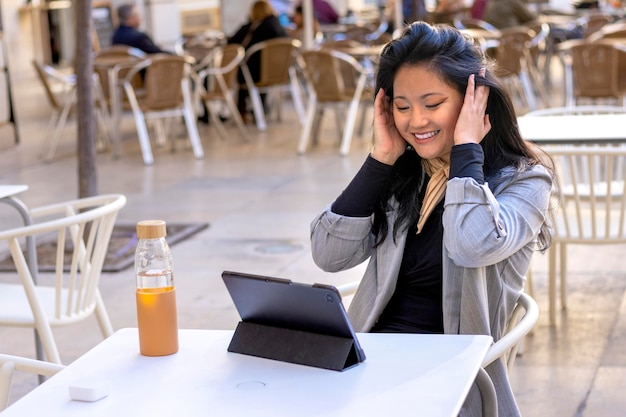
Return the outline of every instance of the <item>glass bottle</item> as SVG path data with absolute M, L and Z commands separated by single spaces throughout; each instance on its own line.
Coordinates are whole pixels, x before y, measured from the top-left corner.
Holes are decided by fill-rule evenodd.
M 170 249 L 165 239 L 166 233 L 166 221 L 158 220 L 139 221 L 136 226 L 138 241 L 135 256 L 137 317 L 139 334 L 140 354 L 147 356 L 160 356 L 172 354 L 178 352 L 178 331 L 176 301 L 173 272 L 173 264 Z

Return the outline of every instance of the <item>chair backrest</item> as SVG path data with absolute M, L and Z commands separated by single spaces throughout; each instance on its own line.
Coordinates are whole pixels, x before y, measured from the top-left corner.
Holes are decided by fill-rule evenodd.
M 626 113 L 626 107 L 621 106 L 601 105 L 577 105 L 579 106 L 561 107 L 555 107 L 535 110 L 524 114 L 524 116 L 539 116 L 562 115 L 572 115 L 595 114 L 611 114 Z
M 511 371 L 519 346 L 523 339 L 533 328 L 538 321 L 539 313 L 539 307 L 533 298 L 529 295 L 525 293 L 521 293 L 503 335 L 489 349 L 483 361 L 482 366 L 484 368 L 499 358 L 503 359 L 508 371 Z
M 235 44 L 229 44 L 227 45 L 215 47 L 208 58 L 199 66 L 195 68 L 198 74 L 199 82 L 203 82 L 205 77 L 209 78 L 207 85 L 207 94 L 202 98 L 207 99 L 224 97 L 225 90 L 231 89 L 235 87 L 237 83 L 237 74 L 239 69 L 239 65 L 243 60 L 245 56 L 245 50 L 241 45 Z
M 35 223 L 31 225 L 0 232 L 0 240 L 7 240 L 12 258 L 29 300 L 38 300 L 33 277 L 27 263 L 27 255 L 20 244 L 21 239 L 30 236 L 35 236 L 39 245 L 50 245 L 55 255 L 50 261 L 54 266 L 53 286 L 56 293 L 53 317 L 47 320 L 56 324 L 73 322 L 87 316 L 93 312 L 97 302 L 99 280 L 116 217 L 120 209 L 125 205 L 126 199 L 123 195 L 111 194 L 74 200 L 31 209 L 31 215 Z M 35 316 L 47 317 L 41 305 L 30 303 Z
M 587 38 L 600 30 L 606 25 L 612 22 L 613 18 L 609 15 L 604 13 L 594 13 L 584 17 L 582 22 L 583 26 L 583 37 Z
M 510 28 L 501 30 L 501 36 L 496 51 L 496 63 L 499 69 L 504 71 L 504 76 L 514 76 L 519 75 L 523 68 L 533 35 L 529 28 L 522 27 Z
M 49 65 L 43 64 L 33 60 L 32 63 L 36 71 L 36 73 L 42 84 L 50 104 L 53 109 L 60 111 L 64 105 L 59 100 L 53 89 L 52 83 L 55 82 L 63 86 L 63 88 L 66 92 L 70 89 L 74 88 L 76 84 L 75 76 L 71 75 L 69 76 L 59 73 L 56 69 Z
M 456 28 L 461 29 L 479 29 L 491 31 L 498 31 L 495 27 L 489 23 L 483 20 L 474 18 L 453 18 L 453 24 Z
M 302 51 L 297 58 L 300 66 L 310 87 L 314 90 L 318 102 L 345 102 L 353 100 L 358 83 L 359 78 L 366 76 L 366 71 L 354 58 L 342 52 L 329 49 L 322 49 L 320 50 L 312 50 Z
M 10 395 L 12 378 L 14 371 L 19 371 L 26 372 L 38 375 L 51 376 L 65 368 L 65 366 L 58 364 L 12 355 L 0 354 L 0 412 L 4 410 L 8 405 Z
M 295 39 L 287 38 L 275 38 L 252 45 L 246 52 L 244 61 L 248 62 L 253 55 L 260 54 L 260 77 L 259 81 L 255 83 L 258 87 L 264 87 L 278 85 L 286 85 L 290 84 L 289 68 L 293 65 L 296 52 L 301 46 L 301 42 Z
M 118 70 L 118 79 L 121 81 L 131 69 L 133 64 L 139 62 L 147 57 L 147 54 L 137 48 L 121 45 L 113 45 L 108 48 L 100 51 L 94 55 L 94 71 L 99 77 L 103 93 L 108 100 L 110 94 L 109 79 L 107 69 L 115 65 L 125 63 L 124 67 Z M 133 86 L 141 86 L 143 81 L 140 74 L 137 74 L 133 80 Z M 107 65 L 99 65 L 105 63 Z
M 626 23 L 622 22 L 616 22 L 603 25 L 599 30 L 590 35 L 588 39 L 593 42 L 594 41 L 602 39 L 615 39 L 626 38 Z
M 553 224 L 555 232 L 554 238 L 563 242 L 612 243 L 626 242 L 626 147 L 621 145 L 613 146 L 585 145 L 549 147 L 545 149 L 554 161 L 557 174 L 559 197 L 559 209 L 554 212 Z
M 182 105 L 183 98 L 182 94 L 181 81 L 188 76 L 188 64 L 184 57 L 167 54 L 152 54 L 149 59 L 149 64 L 145 67 L 144 84 L 144 95 L 140 97 L 141 106 L 153 110 L 168 108 L 173 108 Z
M 618 51 L 611 43 L 596 42 L 592 43 L 586 42 L 573 43 L 569 49 L 571 61 L 573 92 L 574 98 L 620 98 L 623 94 L 619 91 L 618 82 Z

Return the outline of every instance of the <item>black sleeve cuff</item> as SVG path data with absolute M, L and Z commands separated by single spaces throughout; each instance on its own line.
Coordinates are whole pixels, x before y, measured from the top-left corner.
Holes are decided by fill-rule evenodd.
M 350 183 L 332 205 L 331 209 L 334 213 L 350 217 L 368 217 L 373 213 L 379 198 L 381 192 L 387 184 L 392 172 L 393 166 L 382 163 L 369 156 L 368 156 L 362 167 Z
M 465 178 L 470 177 L 474 179 L 480 184 L 484 184 L 484 173 L 483 169 L 484 161 L 484 155 L 483 150 L 480 144 L 468 143 L 453 146 L 450 158 L 450 169 L 449 178 Z

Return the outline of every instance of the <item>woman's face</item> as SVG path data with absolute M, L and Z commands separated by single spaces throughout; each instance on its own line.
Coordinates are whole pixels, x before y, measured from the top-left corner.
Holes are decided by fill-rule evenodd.
M 405 66 L 399 67 L 394 80 L 393 114 L 396 127 L 403 138 L 414 148 L 418 155 L 424 159 L 440 158 L 449 162 L 450 153 L 454 142 L 454 132 L 456 124 L 463 102 L 463 98 L 461 94 L 447 83 L 443 82 L 437 74 L 422 65 Z

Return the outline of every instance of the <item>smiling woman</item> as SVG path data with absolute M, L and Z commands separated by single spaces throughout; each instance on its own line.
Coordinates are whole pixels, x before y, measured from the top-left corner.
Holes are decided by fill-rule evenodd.
M 374 115 L 374 145 L 362 168 L 339 197 L 315 217 L 311 225 L 312 254 L 317 266 L 328 272 L 344 271 L 369 260 L 369 264 L 350 305 L 349 315 L 358 332 L 485 334 L 498 341 L 523 289 L 532 254 L 538 248 L 545 249 L 549 243 L 547 219 L 552 183 L 551 168 L 532 146 L 523 140 L 519 132 L 511 100 L 478 47 L 456 29 L 417 22 L 406 28 L 402 36 L 388 43 L 381 53 L 377 75 Z M 485 368 L 497 389 L 499 415 L 518 416 L 519 412 L 509 384 L 505 366 L 499 359 Z M 462 416 L 483 415 L 479 391 L 475 386 L 461 411 Z

